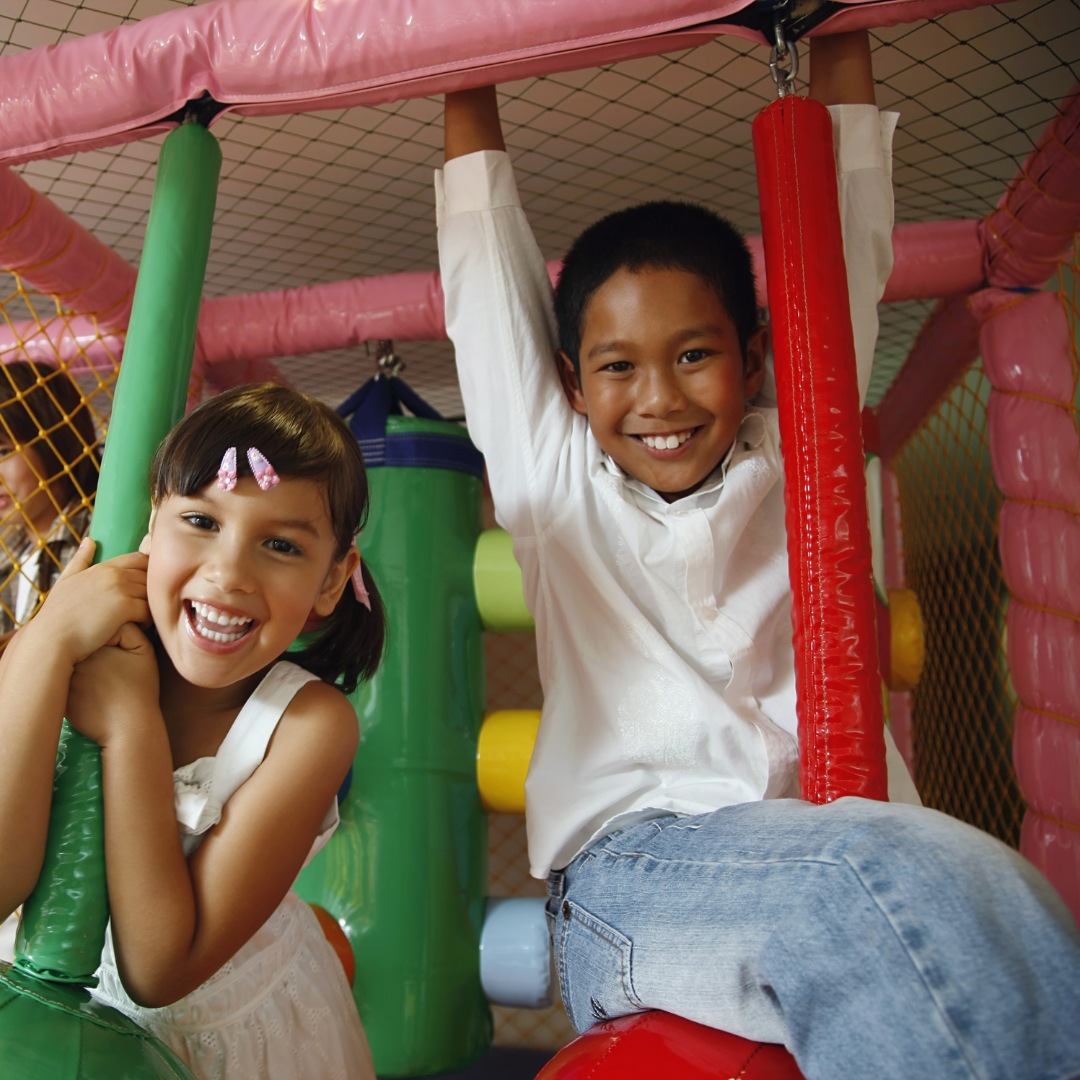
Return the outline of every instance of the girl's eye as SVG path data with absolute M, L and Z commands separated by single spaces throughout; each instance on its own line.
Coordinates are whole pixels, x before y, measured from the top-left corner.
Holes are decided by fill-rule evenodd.
M 283 538 L 274 538 L 266 542 L 268 547 L 273 551 L 278 553 L 290 555 L 295 554 L 302 554 L 301 549 L 295 544 L 290 541 Z
M 211 517 L 207 515 L 199 513 L 190 513 L 183 516 L 183 519 L 198 529 L 207 531 L 215 529 L 218 523 Z
M 680 362 L 691 363 L 695 363 L 705 359 L 708 354 L 706 350 L 700 349 L 694 349 L 684 352 L 680 357 Z

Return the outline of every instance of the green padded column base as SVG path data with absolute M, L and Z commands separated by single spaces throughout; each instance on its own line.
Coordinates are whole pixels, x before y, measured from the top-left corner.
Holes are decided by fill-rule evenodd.
M 95 1001 L 83 987 L 35 979 L 0 961 L 0 1073 L 4 1080 L 195 1080 L 192 1074 L 173 1052 L 124 1015 Z

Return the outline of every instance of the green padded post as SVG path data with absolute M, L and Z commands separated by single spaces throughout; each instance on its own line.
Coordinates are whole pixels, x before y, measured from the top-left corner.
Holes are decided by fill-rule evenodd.
M 303 898 L 322 906 L 341 922 L 358 961 L 354 993 L 380 1077 L 407 1077 L 463 1069 L 491 1046 L 492 1019 L 479 979 L 479 947 L 487 872 L 487 822 L 476 784 L 476 748 L 486 693 L 482 629 L 473 593 L 473 557 L 480 524 L 481 481 L 465 473 L 433 468 L 378 467 L 370 469 L 371 513 L 360 544 L 387 607 L 388 648 L 378 674 L 353 696 L 362 728 L 351 789 L 341 808 L 342 823 L 332 840 L 300 877 L 297 888 Z M 421 432 L 466 436 L 460 425 L 391 415 L 386 433 Z
M 147 473 L 157 445 L 183 413 L 192 366 L 201 296 L 210 242 L 222 152 L 215 137 L 199 124 L 187 123 L 176 129 L 163 144 L 108 437 L 106 443 L 91 529 L 100 560 L 136 550 L 146 530 L 150 509 Z
M 93 1080 L 122 1076 L 131 1080 L 190 1076 L 171 1052 L 123 1016 L 92 1001 L 82 987 L 92 984 L 103 946 L 108 914 L 105 874 L 100 754 L 99 747 L 64 724 L 44 864 L 34 893 L 27 899 L 16 945 L 16 968 L 0 968 L 0 1058 L 19 1080 Z M 136 550 L 149 519 L 148 468 L 157 445 L 183 412 L 190 375 L 221 161 L 217 140 L 199 124 L 184 124 L 166 138 L 161 155 L 91 527 L 99 560 Z

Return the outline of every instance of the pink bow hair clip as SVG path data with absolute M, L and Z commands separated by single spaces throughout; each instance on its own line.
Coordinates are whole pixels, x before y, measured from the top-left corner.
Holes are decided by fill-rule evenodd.
M 265 456 L 256 448 L 252 447 L 247 450 L 247 458 L 254 478 L 263 492 L 270 490 L 280 482 L 280 478 Z M 218 473 L 218 488 L 223 491 L 233 491 L 237 484 L 237 462 L 236 447 L 232 446 L 225 451 Z
M 236 447 L 229 447 L 223 456 L 217 476 L 219 489 L 227 492 L 235 489 L 237 482 L 237 468 Z
M 250 447 L 247 451 L 247 458 L 254 477 L 259 486 L 264 492 L 270 490 L 280 482 L 280 478 L 273 467 L 262 453 L 254 447 Z
M 351 579 L 355 597 L 357 601 L 367 608 L 369 612 L 372 610 L 371 599 L 362 575 L 362 562 L 358 561 L 357 565 L 352 575 Z

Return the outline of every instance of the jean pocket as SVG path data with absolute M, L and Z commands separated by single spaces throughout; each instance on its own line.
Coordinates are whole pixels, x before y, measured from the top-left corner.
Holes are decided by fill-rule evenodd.
M 632 975 L 632 944 L 630 939 L 571 900 L 564 900 L 557 921 L 557 963 L 564 1006 L 575 1029 L 580 1033 L 601 1021 L 644 1010 L 644 1006 L 634 991 Z

